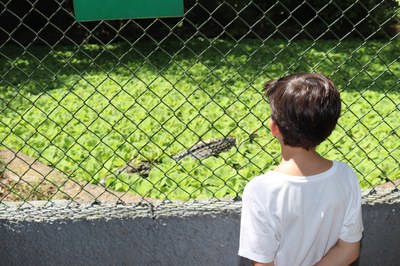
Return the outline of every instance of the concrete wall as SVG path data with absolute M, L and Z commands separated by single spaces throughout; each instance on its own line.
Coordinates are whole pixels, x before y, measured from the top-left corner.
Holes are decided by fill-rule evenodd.
M 155 208 L 122 206 L 105 208 L 105 207 L 55 209 L 38 208 L 35 212 L 30 209 L 22 210 L 0 210 L 0 265 L 208 265 L 238 265 L 240 261 L 236 254 L 238 247 L 240 212 L 240 204 L 203 203 L 201 204 L 166 205 Z M 362 254 L 358 265 L 400 265 L 400 203 L 389 204 L 363 205 L 363 212 L 365 231 L 362 247 Z

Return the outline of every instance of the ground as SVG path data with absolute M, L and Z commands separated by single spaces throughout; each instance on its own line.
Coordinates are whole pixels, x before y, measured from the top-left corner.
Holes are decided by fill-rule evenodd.
M 49 200 L 68 199 L 80 203 L 97 201 L 100 202 L 115 202 L 122 201 L 126 203 L 137 203 L 145 201 L 155 203 L 157 202 L 154 200 L 135 195 L 110 190 L 102 186 L 95 185 L 81 181 L 75 181 L 59 171 L 53 168 L 48 166 L 37 160 L 20 152 L 8 149 L 0 150 L 0 158 L 5 166 L 0 178 L 0 201 L 20 201 L 43 200 Z
M 75 181 L 59 171 L 46 165 L 38 160 L 22 153 L 9 149 L 0 150 L 0 159 L 3 165 L 0 170 L 0 201 L 18 201 L 22 202 L 36 200 L 57 200 L 64 199 L 71 200 L 78 203 L 99 202 L 105 203 L 122 202 L 127 204 L 132 203 L 148 202 L 154 205 L 161 202 L 154 199 L 147 198 L 127 193 L 117 192 L 99 185 L 92 184 L 82 181 Z M 367 193 L 372 195 L 385 195 L 397 190 L 400 186 L 400 178 L 375 187 L 374 189 L 376 193 Z

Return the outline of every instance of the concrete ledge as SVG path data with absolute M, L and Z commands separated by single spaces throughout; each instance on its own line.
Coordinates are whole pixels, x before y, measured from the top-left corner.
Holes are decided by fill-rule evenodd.
M 73 206 L 60 202 L 35 208 L 15 208 L 8 206 L 0 210 L 0 240 L 2 244 L 0 251 L 0 265 L 208 265 L 239 265 L 239 259 L 236 254 L 238 247 L 241 202 L 221 201 L 205 201 L 201 202 L 180 204 L 179 203 L 163 204 L 154 207 L 146 204 L 133 206 L 117 205 L 99 205 Z M 365 230 L 359 265 L 398 265 L 400 258 L 399 248 L 400 244 L 400 202 L 389 204 L 362 205 Z

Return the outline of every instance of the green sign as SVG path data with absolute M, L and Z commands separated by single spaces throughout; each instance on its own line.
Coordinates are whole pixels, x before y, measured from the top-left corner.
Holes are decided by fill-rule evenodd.
M 117 19 L 144 18 L 173 17 L 183 16 L 183 0 L 73 0 L 74 6 L 76 21 L 110 20 Z

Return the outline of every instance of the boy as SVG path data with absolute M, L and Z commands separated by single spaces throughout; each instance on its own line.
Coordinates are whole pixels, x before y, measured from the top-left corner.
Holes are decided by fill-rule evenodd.
M 316 152 L 316 147 L 329 136 L 335 127 L 341 111 L 341 102 L 339 92 L 330 79 L 320 74 L 294 74 L 267 83 L 265 87 L 271 110 L 270 125 L 271 134 L 278 139 L 281 145 L 281 162 L 275 169 L 253 179 L 246 186 L 243 195 L 239 255 L 253 261 L 253 265 L 297 266 L 302 265 L 349 265 L 359 257 L 361 236 L 363 229 L 361 213 L 361 195 L 358 180 L 354 172 L 344 163 L 325 159 Z

